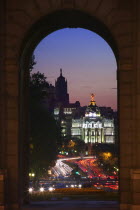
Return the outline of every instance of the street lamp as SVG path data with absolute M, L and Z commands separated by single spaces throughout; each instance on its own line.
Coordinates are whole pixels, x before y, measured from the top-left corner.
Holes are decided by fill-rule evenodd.
M 44 188 L 42 186 L 40 189 L 40 192 L 44 192 Z
M 29 188 L 29 193 L 32 193 L 33 192 L 33 188 Z

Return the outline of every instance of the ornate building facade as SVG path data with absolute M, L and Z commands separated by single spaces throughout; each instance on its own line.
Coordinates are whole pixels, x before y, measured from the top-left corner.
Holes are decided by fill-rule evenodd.
M 113 117 L 112 119 L 108 119 L 102 116 L 101 115 L 99 107 L 97 106 L 95 101 L 94 100 L 94 96 L 92 93 L 90 103 L 86 110 L 85 115 L 85 116 L 78 119 L 72 119 L 72 121 L 71 134 L 72 138 L 76 138 L 81 139 L 86 143 L 115 143 L 114 121 Z
M 106 116 L 101 115 L 100 109 L 96 104 L 94 100 L 94 96 L 92 93 L 91 98 L 91 100 L 85 111 L 85 112 L 84 116 L 80 114 L 76 114 L 79 113 L 81 108 L 79 103 L 77 102 L 73 104 L 69 104 L 66 106 L 56 107 L 54 110 L 54 116 L 56 120 L 60 122 L 62 130 L 62 136 L 66 138 L 73 139 L 78 139 L 82 140 L 86 143 L 88 144 L 89 143 L 93 144 L 98 143 L 103 143 L 112 144 L 116 143 L 115 140 L 115 129 L 114 120 L 113 116 L 108 118 L 104 117 Z

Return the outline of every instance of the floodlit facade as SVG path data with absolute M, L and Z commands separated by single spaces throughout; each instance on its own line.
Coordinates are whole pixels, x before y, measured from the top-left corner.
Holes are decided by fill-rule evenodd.
M 76 103 L 69 103 L 68 105 L 64 106 L 55 107 L 54 112 L 54 116 L 55 120 L 59 122 L 61 125 L 61 135 L 64 137 L 70 138 L 71 136 L 72 118 L 73 120 L 76 110 L 80 107 L 80 103 L 78 102 L 74 102 Z
M 94 100 L 94 96 L 92 93 L 90 103 L 86 110 L 85 115 L 86 116 L 79 118 L 81 119 L 72 119 L 72 121 L 71 134 L 72 138 L 77 138 L 81 139 L 86 143 L 115 143 L 114 120 L 115 119 L 108 119 L 102 116 L 101 115 L 99 107 L 97 106 L 95 101 Z
M 84 116 L 80 114 L 81 115 L 76 116 L 77 111 L 80 109 L 80 104 L 77 100 L 75 103 L 69 103 L 69 95 L 67 91 L 67 80 L 62 75 L 62 69 L 60 69 L 60 75 L 57 79 L 55 83 L 56 95 L 56 106 L 54 110 L 54 117 L 61 125 L 62 130 L 61 131 L 63 137 L 70 138 L 77 138 L 82 140 L 86 143 L 115 143 L 114 120 L 112 114 L 111 117 L 107 118 L 101 115 L 100 109 L 96 104 L 94 100 L 94 94 L 91 94 L 91 100 L 88 107 L 86 108 Z
M 80 139 L 84 141 L 86 143 L 112 143 L 112 144 L 116 143 L 115 140 L 115 128 L 113 115 L 111 118 L 105 118 L 107 117 L 101 115 L 100 109 L 96 104 L 94 100 L 94 96 L 92 93 L 91 98 L 90 105 L 86 108 L 84 116 L 82 115 L 76 115 L 78 111 L 81 108 L 79 103 L 77 106 L 77 103 L 73 104 L 69 104 L 66 106 L 62 107 L 56 107 L 54 110 L 54 117 L 61 125 L 62 131 L 61 129 L 62 135 L 63 137 L 75 139 Z

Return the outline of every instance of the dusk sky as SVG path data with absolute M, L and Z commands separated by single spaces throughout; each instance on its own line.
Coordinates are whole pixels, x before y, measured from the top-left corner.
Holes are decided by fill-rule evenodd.
M 59 30 L 51 34 L 46 37 L 39 43 L 34 52 L 35 56 L 35 59 L 37 63 L 34 68 L 34 72 L 41 71 L 39 72 L 44 73 L 50 83 L 54 85 L 57 78 L 60 74 L 60 68 L 62 68 L 63 76 L 67 79 L 68 83 L 68 91 L 70 98 L 70 102 L 80 101 L 81 106 L 88 105 L 89 103 L 91 93 L 95 93 L 95 98 L 97 106 L 110 106 L 116 110 L 117 108 L 117 89 L 116 71 L 117 69 L 116 60 L 111 48 L 99 35 L 88 30 L 83 29 L 79 28 L 75 29 L 66 28 L 66 29 Z

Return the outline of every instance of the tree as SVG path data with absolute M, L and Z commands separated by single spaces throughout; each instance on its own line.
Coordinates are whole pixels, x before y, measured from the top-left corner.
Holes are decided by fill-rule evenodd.
M 31 163 L 30 161 L 31 170 L 35 173 L 37 177 L 43 176 L 47 171 L 49 167 L 49 166 L 53 165 L 55 160 L 56 160 L 57 154 L 57 145 L 59 136 L 59 131 L 55 121 L 49 113 L 40 106 L 40 104 L 35 104 L 35 102 L 30 111 L 30 120 L 31 124 L 30 126 L 31 142 L 30 142 L 33 146 L 33 147 L 31 151 Z
M 36 88 L 40 90 L 41 91 L 44 89 L 42 88 L 49 87 L 49 83 L 45 80 L 47 79 L 44 74 L 45 73 L 40 73 L 39 71 L 36 73 L 30 74 L 30 87 L 32 88 Z
M 70 139 L 66 137 L 64 141 L 63 140 L 63 145 L 61 149 L 62 150 L 68 152 L 68 154 L 73 156 L 74 155 L 80 155 L 82 156 L 85 152 L 85 143 L 84 141 L 77 138 L 76 138 L 72 140 L 68 140 Z
M 49 83 L 46 80 L 46 79 L 45 75 L 39 72 L 35 73 L 32 74 L 30 70 L 30 125 L 30 157 L 30 172 L 36 173 L 35 174 L 36 178 L 42 177 L 47 171 L 49 167 L 49 166 L 53 165 L 55 161 L 57 156 L 57 152 L 58 144 L 62 143 L 61 142 L 61 139 L 60 130 L 54 119 L 48 111 L 43 105 L 42 103 L 43 95 L 43 90 L 45 87 L 49 87 Z M 33 69 L 31 65 L 30 67 L 31 71 Z M 33 65 L 36 62 L 32 62 Z
M 114 171 L 114 167 L 118 168 L 118 145 L 110 144 L 96 144 L 94 147 L 94 152 L 97 157 L 97 162 L 100 166 L 101 167 L 105 170 L 108 175 L 112 175 Z
M 74 140 L 75 144 L 75 149 L 80 156 L 82 153 L 85 154 L 85 148 L 86 146 L 84 141 L 80 139 L 78 139 L 78 138 Z
M 29 72 L 31 72 L 33 70 L 34 66 L 36 63 L 35 59 L 35 55 L 33 54 L 30 61 L 29 68 Z

